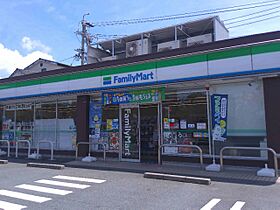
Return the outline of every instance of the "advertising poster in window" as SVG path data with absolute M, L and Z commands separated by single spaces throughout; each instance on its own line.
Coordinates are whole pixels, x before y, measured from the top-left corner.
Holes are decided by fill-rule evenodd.
M 95 101 L 90 101 L 89 114 L 89 124 L 90 132 L 89 137 L 95 142 L 99 140 L 100 138 L 101 131 L 102 113 L 102 104 L 94 102 Z
M 212 122 L 212 136 L 213 140 L 218 141 L 225 141 L 227 138 L 227 122 L 228 102 L 228 95 L 220 94 L 213 94 L 211 97 L 211 102 Z

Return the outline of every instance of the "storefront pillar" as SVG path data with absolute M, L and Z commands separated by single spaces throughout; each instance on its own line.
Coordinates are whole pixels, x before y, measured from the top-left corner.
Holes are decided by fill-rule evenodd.
M 280 142 L 279 137 L 280 137 L 279 133 L 280 123 L 280 110 L 279 112 L 280 104 L 280 99 L 279 95 L 280 89 L 280 79 L 279 77 L 277 78 L 270 78 L 264 79 L 264 88 L 265 110 L 266 121 L 267 141 L 267 146 L 273 149 L 277 152 L 275 153 L 280 153 Z M 273 158 L 271 154 L 269 154 L 269 165 L 273 167 Z
M 82 142 L 89 142 L 89 106 L 90 96 L 86 95 L 81 95 L 83 96 L 77 96 L 77 100 L 76 119 L 77 139 L 77 143 Z M 87 145 L 80 145 L 79 148 L 79 156 L 84 156 L 88 155 L 89 150 L 89 146 Z

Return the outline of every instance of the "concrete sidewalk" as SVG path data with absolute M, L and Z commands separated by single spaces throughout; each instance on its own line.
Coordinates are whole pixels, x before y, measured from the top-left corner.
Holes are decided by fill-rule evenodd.
M 205 178 L 209 178 L 213 181 L 224 182 L 236 183 L 256 185 L 271 185 L 277 183 L 277 177 L 260 177 L 256 176 L 257 170 L 261 169 L 260 168 L 228 166 L 224 166 L 224 171 L 220 172 L 213 172 L 205 171 L 205 165 L 202 170 L 200 164 L 184 163 L 180 163 L 164 162 L 163 165 L 143 163 L 139 163 L 123 162 L 108 160 L 104 161 L 103 160 L 99 160 L 91 163 L 79 161 L 71 161 L 64 164 L 68 167 L 82 168 L 102 170 L 117 171 L 131 172 L 138 173 L 153 172 L 180 175 L 198 177 Z
M 209 178 L 213 181 L 245 184 L 256 185 L 271 185 L 280 182 L 280 177 L 278 181 L 278 179 L 274 177 L 260 177 L 256 176 L 257 171 L 261 168 L 238 166 L 224 166 L 224 171 L 220 172 L 213 172 L 205 171 L 205 165 L 201 168 L 200 164 L 190 163 L 167 162 L 163 162 L 163 165 L 159 165 L 155 163 L 143 163 L 121 162 L 117 160 L 113 159 L 108 159 L 105 161 L 99 159 L 95 162 L 83 162 L 79 160 L 74 160 L 74 157 L 62 158 L 58 158 L 52 161 L 47 158 L 37 160 L 24 158 L 8 158 L 9 162 L 13 162 L 25 164 L 29 162 L 41 163 L 58 164 L 62 164 L 67 167 L 78 168 L 92 169 L 99 170 L 118 171 L 138 173 L 152 172 L 159 173 L 188 176 L 205 178 Z

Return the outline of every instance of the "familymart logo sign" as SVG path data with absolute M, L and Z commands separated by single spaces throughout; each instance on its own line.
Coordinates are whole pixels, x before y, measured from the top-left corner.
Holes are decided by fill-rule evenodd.
M 103 79 L 103 85 L 117 85 L 128 84 L 132 84 L 141 82 L 145 82 L 154 81 L 155 79 L 155 72 L 153 71 L 147 71 L 149 72 L 144 72 L 130 73 L 117 75 L 111 76 L 104 76 Z
M 107 77 L 103 77 L 103 85 L 108 85 L 112 84 L 112 79 L 111 78 L 113 77 L 109 76 L 105 76 Z

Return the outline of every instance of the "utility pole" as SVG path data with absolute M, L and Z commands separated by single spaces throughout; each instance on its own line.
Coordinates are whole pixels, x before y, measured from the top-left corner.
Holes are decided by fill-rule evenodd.
M 88 39 L 89 35 L 88 37 L 87 27 L 93 27 L 93 25 L 85 20 L 85 16 L 89 15 L 89 13 L 85 14 L 83 16 L 82 22 L 81 20 L 82 31 L 77 31 L 76 34 L 81 35 L 81 48 L 76 50 L 79 54 L 81 59 L 81 65 L 84 65 L 85 63 L 85 43 L 88 43 L 87 39 Z
M 85 45 L 84 47 L 86 36 L 86 23 L 84 18 L 87 14 L 88 15 L 90 14 L 88 13 L 83 15 L 83 19 L 81 23 L 82 25 L 82 32 L 81 36 L 82 34 L 81 47 L 81 65 L 84 65 L 85 57 Z

